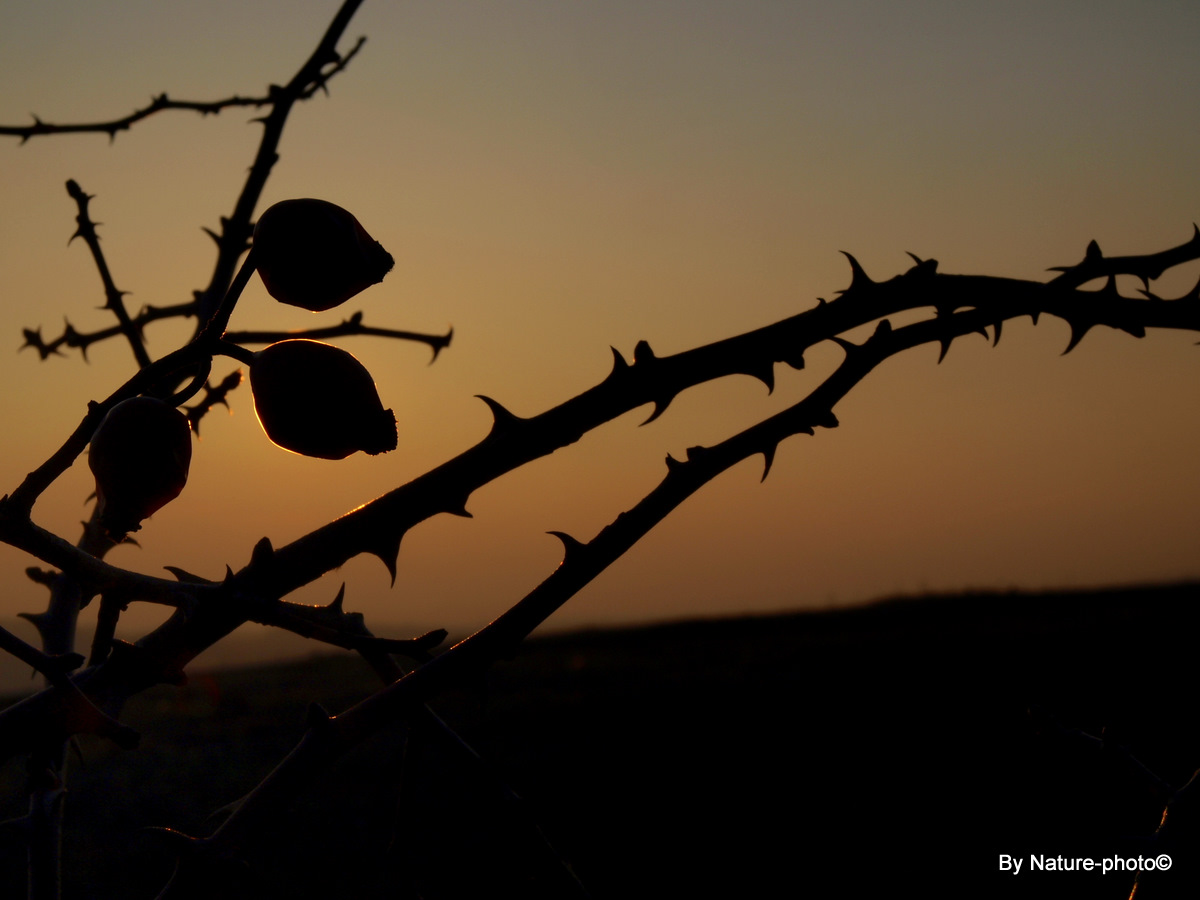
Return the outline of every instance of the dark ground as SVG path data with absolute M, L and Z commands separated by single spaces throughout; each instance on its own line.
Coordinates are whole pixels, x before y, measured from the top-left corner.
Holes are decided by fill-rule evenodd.
M 988 594 L 895 601 L 853 611 L 680 624 L 534 640 L 487 679 L 434 705 L 526 800 L 524 806 L 595 898 L 676 897 L 887 897 L 906 889 L 919 896 L 1124 898 L 1133 877 L 1081 872 L 1029 872 L 1029 853 L 1100 858 L 1157 853 L 1141 842 L 1157 826 L 1163 806 L 1121 768 L 1121 756 L 1063 736 L 1061 725 L 1098 735 L 1104 728 L 1156 773 L 1178 787 L 1200 766 L 1200 714 L 1194 701 L 1198 585 L 1085 594 Z M 243 891 L 221 891 L 223 897 L 417 898 L 573 896 L 524 818 L 438 738 L 419 732 L 406 748 L 398 726 L 337 763 L 249 853 Z M 305 707 L 313 699 L 338 712 L 374 687 L 366 666 L 349 656 L 278 667 L 194 676 L 187 689 L 161 688 L 136 699 L 123 718 L 143 734 L 141 748 L 128 754 L 88 740 L 69 795 L 69 898 L 151 898 L 172 869 L 161 839 L 139 827 L 165 824 L 197 835 L 212 831 L 204 816 L 248 790 L 301 737 Z M 0 897 L 24 896 L 22 855 L 0 850 Z M 12 761 L 3 770 L 1 818 L 19 814 L 22 770 Z M 1172 880 L 1200 867 L 1200 854 L 1176 855 Z M 998 871 L 1002 852 L 1025 860 L 1018 876 Z M 1030 717 L 1034 705 L 1054 719 Z

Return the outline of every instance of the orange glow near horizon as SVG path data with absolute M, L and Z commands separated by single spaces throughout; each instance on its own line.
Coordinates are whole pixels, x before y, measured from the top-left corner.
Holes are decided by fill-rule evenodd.
M 432 366 L 425 345 L 362 337 L 333 341 L 363 361 L 399 422 L 398 450 L 331 463 L 279 451 L 261 433 L 246 383 L 204 421 L 187 489 L 109 561 L 158 575 L 166 564 L 211 577 L 245 564 L 258 538 L 282 545 L 442 463 L 485 436 L 491 416 L 475 394 L 488 396 L 529 417 L 592 386 L 642 338 L 661 356 L 754 329 L 808 308 L 849 284 L 844 249 L 882 280 L 912 265 L 904 250 L 939 259 L 941 271 L 1045 279 L 1047 267 L 1077 263 L 1091 238 L 1112 256 L 1153 252 L 1183 243 L 1200 214 L 1199 139 L 1190 92 L 1200 78 L 1200 8 L 922 2 L 778 3 L 443 4 L 402 7 L 367 0 L 346 34 L 370 39 L 329 91 L 294 110 L 260 209 L 284 197 L 322 197 L 348 208 L 397 260 L 389 277 L 340 308 L 316 315 L 276 304 L 253 279 L 230 327 L 293 329 L 335 324 L 359 309 L 371 326 L 456 335 Z M 974 336 L 957 341 L 939 366 L 935 346 L 890 359 L 837 407 L 841 427 L 784 442 L 764 485 L 759 457 L 709 484 L 557 614 L 554 627 L 831 606 L 894 594 L 974 588 L 1078 586 L 1198 578 L 1200 402 L 1196 335 L 1153 332 L 1141 341 L 1100 327 L 1064 358 L 1068 327 L 1050 318 L 1007 322 L 997 348 Z M 9 350 L 0 354 L 6 429 L 0 492 L 11 491 L 133 367 L 129 347 L 116 339 L 45 361 L 19 347 L 22 328 L 95 330 L 112 324 L 92 262 L 79 241 L 67 247 L 76 212 L 62 185 L 72 177 L 88 192 L 114 279 L 132 309 L 183 302 L 208 281 L 213 245 L 200 231 L 230 212 L 260 134 L 250 111 L 159 114 L 110 141 L 98 134 L 0 140 L 0 280 Z M 348 604 L 378 628 L 480 627 L 553 572 L 562 551 L 551 529 L 587 540 L 659 482 L 665 455 L 720 440 L 804 396 L 841 357 L 834 345 L 813 347 L 801 372 L 777 365 L 775 392 L 746 377 L 689 390 L 651 425 L 642 408 L 477 492 L 467 506 L 475 518 L 436 517 L 404 537 L 395 588 L 378 560 L 361 557 L 298 594 L 299 602 L 328 602 L 344 580 Z M 269 1 L 220 8 L 166 1 L 127 20 L 85 3 L 0 8 L 0 124 L 122 117 L 157 92 L 197 101 L 253 92 L 289 77 L 312 49 L 337 3 Z M 35 508 L 37 522 L 74 541 L 91 487 L 83 459 Z M 42 608 L 45 592 L 22 574 L 36 560 L 3 546 L 1 617 Z M 192 322 L 151 324 L 148 350 L 160 357 L 188 335 Z M 1167 297 L 1184 293 L 1200 272 L 1194 263 L 1153 287 Z

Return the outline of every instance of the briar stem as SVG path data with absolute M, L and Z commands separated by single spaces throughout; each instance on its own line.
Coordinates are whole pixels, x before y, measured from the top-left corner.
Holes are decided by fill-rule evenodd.
M 241 294 L 248 283 L 256 268 L 255 250 L 251 247 L 216 312 L 199 337 L 200 343 L 216 344 L 224 333 Z
M 251 365 L 254 361 L 256 353 L 248 348 L 225 339 L 221 339 L 214 351 L 214 355 L 226 356 L 237 360 L 247 365 Z

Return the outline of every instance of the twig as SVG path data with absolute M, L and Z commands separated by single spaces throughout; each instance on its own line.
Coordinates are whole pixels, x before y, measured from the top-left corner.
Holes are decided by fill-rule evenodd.
M 286 121 L 295 102 L 311 97 L 315 91 L 324 87 L 331 76 L 342 71 L 366 41 L 362 37 L 347 54 L 339 56 L 336 45 L 362 0 L 345 0 L 313 53 L 284 87 L 272 86 L 269 92 L 269 112 L 259 120 L 263 125 L 263 134 L 248 175 L 230 216 L 222 219 L 220 233 L 205 229 L 218 246 L 218 256 L 208 287 L 196 293 L 198 304 L 198 330 L 204 327 L 231 283 L 239 259 L 247 247 L 252 231 L 251 222 L 263 188 L 278 157 L 278 147 Z
M 77 229 L 71 240 L 77 237 L 82 238 L 90 250 L 100 275 L 106 297 L 106 308 L 113 312 L 118 321 L 118 326 L 129 342 L 139 369 L 151 364 L 140 332 L 130 318 L 124 304 L 123 298 L 126 292 L 119 290 L 115 285 L 99 243 L 99 239 L 88 211 L 88 206 L 92 196 L 85 193 L 74 180 L 67 180 L 66 185 L 67 191 L 78 206 Z
M 89 345 L 123 334 L 120 325 L 85 333 L 77 331 L 70 323 L 66 321 L 62 335 L 47 342 L 42 336 L 40 327 L 35 329 L 23 329 L 24 342 L 19 349 L 34 348 L 43 361 L 52 355 L 62 355 L 58 349 L 63 346 L 80 349 L 86 360 Z M 130 320 L 132 325 L 139 334 L 145 325 L 162 319 L 195 316 L 197 305 L 194 301 L 165 307 L 146 306 Z
M 348 336 L 370 336 L 419 342 L 427 344 L 432 348 L 434 361 L 442 349 L 450 345 L 453 335 L 452 327 L 444 336 L 362 325 L 363 313 L 357 312 L 337 325 L 318 328 L 289 331 L 226 331 L 224 340 L 238 344 L 268 344 L 287 339 L 318 339 Z
M 0 135 L 19 137 L 21 145 L 33 137 L 77 133 L 106 133 L 112 141 L 119 132 L 130 130 L 131 126 L 157 113 L 168 110 L 185 110 L 197 112 L 204 116 L 218 114 L 224 109 L 234 107 L 247 107 L 260 108 L 274 102 L 272 95 L 252 97 L 235 96 L 215 101 L 200 101 L 172 100 L 165 92 L 153 97 L 151 103 L 122 118 L 102 122 L 61 124 L 44 122 L 34 114 L 33 123 L 23 126 L 12 126 L 0 125 Z M 327 70 L 302 95 L 302 99 L 307 99 L 324 87 L 328 79 L 342 70 L 363 44 L 361 37 L 354 47 Z
M 441 655 L 338 716 L 310 715 L 310 728 L 292 752 L 239 805 L 209 838 L 191 839 L 175 877 L 187 880 L 191 865 L 206 865 L 209 858 L 234 858 L 246 840 L 331 761 L 395 719 L 409 715 L 442 690 L 479 675 L 500 658 L 511 654 L 525 637 L 704 484 L 749 456 L 762 453 L 769 463 L 779 442 L 788 436 L 838 424 L 832 407 L 885 358 L 922 343 L 956 337 L 977 330 L 982 316 L 976 310 L 918 323 L 893 331 L 885 321 L 864 346 L 846 345 L 846 359 L 824 382 L 800 402 L 714 446 L 691 448 L 685 462 L 667 458 L 667 474 L 657 487 L 585 544 L 563 533 L 551 532 L 564 543 L 564 560 L 548 578 L 495 621 Z
M 200 422 L 205 415 L 216 405 L 223 405 L 228 409 L 227 395 L 240 385 L 242 380 L 242 371 L 238 369 L 226 376 L 217 386 L 213 387 L 206 382 L 204 389 L 205 395 L 196 405 L 186 407 L 186 414 L 193 432 L 198 435 Z

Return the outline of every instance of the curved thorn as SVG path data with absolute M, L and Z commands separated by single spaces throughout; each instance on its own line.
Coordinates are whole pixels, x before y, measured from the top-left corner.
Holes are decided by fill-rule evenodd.
M 520 419 L 501 404 L 488 396 L 480 394 L 475 396 L 488 406 L 493 416 L 493 425 L 491 433 L 496 433 L 515 425 Z
M 760 482 L 761 483 L 765 481 L 771 470 L 777 449 L 778 444 L 772 444 L 761 451 L 764 458 L 764 466 Z
M 269 538 L 265 536 L 254 545 L 251 553 L 250 564 L 251 568 L 269 564 L 274 554 L 274 550 L 271 542 Z
M 775 385 L 774 372 L 774 366 L 773 362 L 768 360 L 761 365 L 750 366 L 744 373 L 760 381 L 766 386 L 768 393 L 772 393 Z
M 629 368 L 629 364 L 618 350 L 614 347 L 610 346 L 613 357 L 612 369 L 610 373 L 610 377 Z
M 997 320 L 993 325 L 994 333 L 992 343 L 993 347 L 997 346 L 1001 336 L 1002 324 L 1002 320 Z
M 380 559 L 388 570 L 391 580 L 391 584 L 394 588 L 397 573 L 398 556 L 400 547 L 400 538 L 396 537 L 393 539 L 385 536 L 380 539 L 381 546 L 371 547 L 366 551 Z
M 167 571 L 171 573 L 180 583 L 206 584 L 214 583 L 207 579 L 203 578 L 178 567 L 168 565 L 163 567 Z
M 839 251 L 847 258 L 852 270 L 852 281 L 848 288 L 839 293 L 844 294 L 859 287 L 875 283 L 866 273 L 862 266 L 854 256 L 846 251 Z
M 860 345 L 857 345 L 847 340 L 837 336 L 834 336 L 829 339 L 836 343 L 843 348 L 847 356 L 860 349 Z
M 654 400 L 655 407 L 649 417 L 640 424 L 644 426 L 654 421 L 665 412 L 674 397 L 663 400 Z
M 1080 342 L 1092 326 L 1088 324 L 1076 322 L 1069 322 L 1071 329 L 1071 335 L 1069 342 L 1061 355 L 1065 355 L 1072 351 Z
M 345 582 L 343 582 L 340 587 L 335 599 L 325 608 L 336 613 L 342 613 L 343 609 L 343 603 L 345 595 Z
M 549 531 L 546 533 L 559 539 L 563 546 L 564 557 L 563 562 L 568 562 L 576 552 L 586 546 L 568 533 L 559 531 Z
M 669 472 L 673 472 L 685 465 L 685 463 L 677 459 L 672 455 L 668 454 L 665 459 L 665 462 Z
M 447 333 L 440 343 L 433 344 L 430 365 L 437 360 L 438 356 L 442 350 L 450 345 L 454 334 L 454 330 L 451 326 Z

